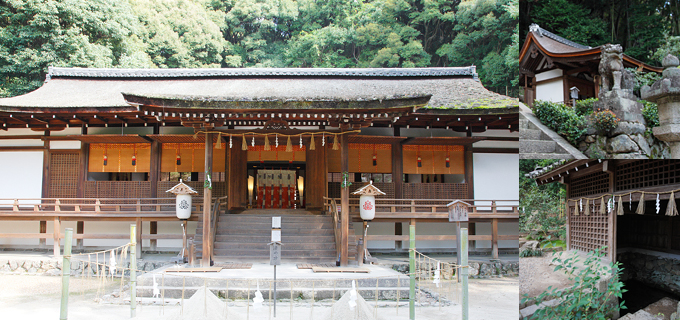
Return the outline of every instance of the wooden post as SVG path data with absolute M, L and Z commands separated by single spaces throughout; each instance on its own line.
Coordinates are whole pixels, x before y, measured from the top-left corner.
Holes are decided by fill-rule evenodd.
M 142 236 L 143 226 L 141 218 L 136 218 L 136 239 L 135 243 L 137 244 L 136 246 L 136 250 L 137 258 L 141 258 L 142 256 Z
M 341 255 L 340 262 L 341 266 L 348 266 L 348 244 L 349 222 L 350 217 L 349 214 L 349 188 L 341 188 Z M 349 151 L 347 137 L 346 135 L 341 136 L 341 172 L 344 173 L 349 171 L 349 163 L 348 159 Z
M 157 233 L 157 221 L 150 221 L 150 232 L 148 232 L 152 235 L 156 235 Z M 157 239 L 153 238 L 154 239 L 150 239 L 150 250 L 152 251 L 156 251 L 157 249 Z
M 136 235 L 138 232 L 135 224 L 132 224 L 130 230 L 130 238 L 131 246 L 130 255 L 130 300 L 131 316 L 132 318 L 136 317 L 136 287 L 137 281 L 136 272 L 137 264 L 136 253 L 137 249 Z
M 62 269 L 62 286 L 61 299 L 60 316 L 60 320 L 66 320 L 68 313 L 69 280 L 70 279 L 71 265 L 72 239 L 73 232 L 72 228 L 67 228 L 65 231 L 65 243 L 63 260 Z
M 203 212 L 203 220 L 202 251 L 201 267 L 209 267 L 211 264 L 212 249 L 211 228 L 211 211 L 212 192 L 211 188 L 204 187 Z M 212 175 L 213 143 L 213 133 L 205 133 L 205 165 L 204 167 L 208 174 Z
M 84 234 L 84 221 L 78 221 L 77 224 L 76 229 L 76 233 L 80 235 Z M 83 239 L 77 239 L 77 248 L 80 250 L 84 249 L 83 248 Z
M 492 258 L 494 259 L 498 259 L 498 219 L 493 217 L 492 222 Z
M 396 199 L 403 199 L 403 148 L 401 143 L 394 143 L 392 146 L 392 176 L 394 187 L 395 192 L 394 197 Z M 403 226 L 401 222 L 395 222 L 395 235 L 402 235 Z M 403 245 L 401 240 L 397 240 L 395 243 L 395 249 L 401 249 Z M 399 128 L 395 128 L 394 131 L 395 136 L 399 136 Z
M 474 198 L 475 198 L 474 191 L 474 177 L 473 154 L 471 145 L 466 145 L 464 148 L 464 157 L 465 177 L 465 181 L 467 185 L 467 196 L 471 205 L 475 205 Z M 470 234 L 475 234 L 476 230 L 476 227 L 474 223 L 469 223 L 468 226 Z M 476 249 L 476 241 L 472 240 L 468 244 L 471 249 Z M 460 236 L 460 233 L 456 234 Z M 457 242 L 460 243 L 460 241 Z
M 47 229 L 47 226 L 46 221 L 40 221 L 39 224 L 39 232 L 43 234 L 45 234 Z M 46 245 L 46 238 L 41 238 L 40 237 L 39 242 L 40 247 L 45 247 Z
M 161 160 L 161 151 L 162 153 L 161 145 L 158 141 L 154 140 L 150 146 L 150 169 L 149 173 L 150 191 L 149 198 L 158 198 L 158 181 L 160 180 Z M 155 124 L 153 130 L 153 134 L 159 134 L 160 130 L 158 124 Z
M 409 230 L 409 276 L 410 280 L 409 297 L 409 319 L 414 320 L 415 318 L 415 274 L 416 270 L 415 261 L 415 219 L 411 219 Z
M 60 220 L 59 216 L 54 218 L 53 233 L 54 241 L 53 248 L 54 246 L 53 253 L 55 257 L 61 256 L 60 255 Z

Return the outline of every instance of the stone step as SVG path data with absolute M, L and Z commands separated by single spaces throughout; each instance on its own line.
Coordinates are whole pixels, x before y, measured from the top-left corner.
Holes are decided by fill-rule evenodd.
M 217 235 L 271 235 L 271 228 L 267 229 L 230 229 L 218 228 L 216 231 Z M 325 229 L 302 229 L 296 228 L 294 229 L 290 228 L 288 229 L 282 229 L 282 234 L 291 235 L 324 235 L 333 234 L 333 228 Z M 197 228 L 196 235 L 202 235 L 202 228 Z
M 519 125 L 520 131 L 524 129 L 528 129 L 528 127 L 529 121 L 526 119 L 522 117 L 521 119 L 520 117 L 520 127 Z
M 263 256 L 269 257 L 270 252 L 269 247 L 259 249 L 251 249 L 229 248 L 224 249 L 220 248 L 215 248 L 213 251 L 216 256 Z M 331 257 L 335 257 L 336 251 L 334 247 L 330 249 L 311 250 L 303 249 L 290 249 L 282 248 L 281 253 L 283 257 L 313 257 L 318 256 Z
M 546 140 L 541 131 L 536 129 L 520 129 L 520 139 L 523 140 Z
M 234 243 L 268 243 L 271 239 L 271 234 L 261 235 L 225 235 L 223 234 L 216 237 L 216 242 Z M 290 235 L 282 234 L 282 243 L 298 243 L 321 242 L 333 242 L 335 237 L 332 232 L 327 235 Z
M 297 243 L 293 243 L 287 242 L 283 244 L 282 251 L 293 250 L 335 250 L 335 244 L 332 242 L 319 242 Z M 222 249 L 252 250 L 259 250 L 264 248 L 268 253 L 269 249 L 268 242 L 250 243 L 224 242 L 215 242 L 214 246 L 215 250 Z
M 217 225 L 218 230 L 242 229 L 245 228 L 253 230 L 271 230 L 272 226 L 271 222 L 265 223 L 242 222 L 224 221 L 219 221 Z M 281 230 L 300 229 L 333 229 L 333 223 L 329 221 L 327 222 L 297 222 L 281 223 Z
M 553 141 L 533 140 L 522 140 L 519 147 L 519 153 L 554 153 L 556 149 L 557 144 Z
M 574 159 L 574 157 L 569 154 L 553 153 L 520 153 L 520 159 Z

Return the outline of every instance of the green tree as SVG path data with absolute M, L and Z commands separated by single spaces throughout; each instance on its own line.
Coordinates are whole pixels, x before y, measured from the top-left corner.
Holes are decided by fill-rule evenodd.
M 564 226 L 565 222 L 563 218 L 559 218 L 559 214 L 561 205 L 561 201 L 566 195 L 564 188 L 558 183 L 551 183 L 538 186 L 534 180 L 525 175 L 537 168 L 542 168 L 556 162 L 556 160 L 546 159 L 521 159 L 519 165 L 520 209 L 520 231 L 526 232 L 537 229 L 548 230 L 564 230 Z
M 42 85 L 48 66 L 79 67 L 114 67 L 121 63 L 132 64 L 136 60 L 144 62 L 144 54 L 135 45 L 135 36 L 139 31 L 139 25 L 127 1 L 101 0 L 86 1 L 70 0 L 31 0 L 27 1 L 9 0 L 0 2 L 0 89 L 0 95 L 7 96 L 22 94 L 35 89 Z

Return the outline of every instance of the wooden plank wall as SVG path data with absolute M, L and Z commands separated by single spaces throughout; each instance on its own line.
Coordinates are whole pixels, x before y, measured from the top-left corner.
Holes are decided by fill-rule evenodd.
M 317 146 L 316 150 L 307 150 L 306 153 L 307 164 L 306 168 L 305 187 L 305 200 L 307 208 L 322 208 L 324 203 L 323 198 L 325 195 L 327 175 L 326 148 L 320 146 L 320 139 L 317 139 Z
M 247 193 L 247 152 L 236 147 L 229 149 L 229 161 L 228 166 L 229 170 L 228 185 L 228 209 L 239 208 L 245 208 L 248 200 Z

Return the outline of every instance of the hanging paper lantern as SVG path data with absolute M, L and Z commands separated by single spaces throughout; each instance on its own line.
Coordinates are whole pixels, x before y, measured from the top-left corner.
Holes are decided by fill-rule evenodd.
M 136 155 L 133 154 L 132 159 L 132 166 L 136 166 L 136 159 L 137 161 Z
M 422 167 L 422 160 L 420 156 L 418 156 L 417 159 L 417 167 Z
M 448 168 L 450 168 L 450 158 L 448 157 L 445 158 L 446 166 Z
M 181 165 L 181 157 L 179 151 L 176 156 L 176 165 Z
M 106 166 L 108 161 L 108 158 L 106 154 L 104 154 L 103 157 L 103 165 Z
M 374 154 L 373 157 L 373 166 L 377 166 L 377 155 Z

